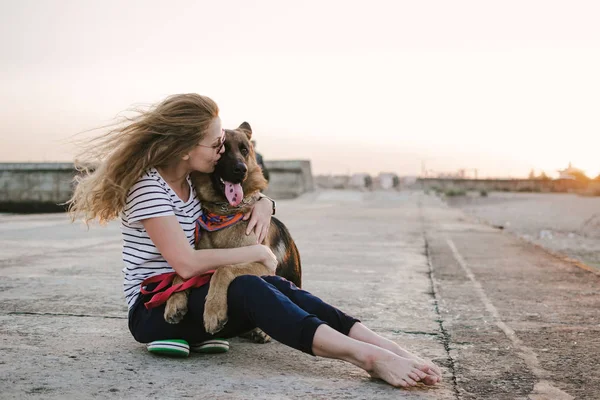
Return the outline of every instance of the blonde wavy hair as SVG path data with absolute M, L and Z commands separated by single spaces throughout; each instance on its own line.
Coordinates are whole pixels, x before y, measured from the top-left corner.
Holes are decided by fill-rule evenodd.
M 111 125 L 112 129 L 107 133 L 89 141 L 77 157 L 76 166 L 79 173 L 74 179 L 75 186 L 73 195 L 67 203 L 72 221 L 81 218 L 86 224 L 93 219 L 103 224 L 118 217 L 125 205 L 127 192 L 148 168 L 165 166 L 175 161 L 189 151 L 202 140 L 209 126 L 219 113 L 218 105 L 210 98 L 196 94 L 177 94 L 169 97 L 162 102 L 146 111 L 135 110 L 137 115 Z

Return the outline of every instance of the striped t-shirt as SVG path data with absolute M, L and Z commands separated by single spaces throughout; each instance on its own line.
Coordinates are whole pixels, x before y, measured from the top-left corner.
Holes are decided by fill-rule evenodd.
M 133 306 L 139 294 L 141 282 L 148 277 L 174 271 L 161 254 L 148 235 L 141 222 L 145 219 L 163 216 L 175 215 L 187 238 L 190 246 L 194 246 L 195 222 L 201 214 L 201 206 L 189 177 L 186 178 L 190 188 L 190 197 L 186 202 L 179 198 L 160 175 L 155 168 L 150 168 L 128 191 L 125 208 L 121 216 L 121 228 L 123 240 L 124 282 L 124 292 L 129 309 Z

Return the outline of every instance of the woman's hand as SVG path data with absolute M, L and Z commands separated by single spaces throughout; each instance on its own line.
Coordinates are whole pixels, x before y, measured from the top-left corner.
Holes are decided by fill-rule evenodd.
M 259 262 L 263 264 L 270 270 L 272 274 L 275 274 L 278 263 L 276 257 L 272 251 L 268 246 L 262 245 L 256 245 L 256 250 L 258 253 L 258 258 L 257 262 Z
M 267 198 L 263 197 L 255 203 L 251 211 L 244 215 L 244 220 L 250 219 L 246 231 L 246 235 L 249 235 L 253 229 L 257 237 L 257 243 L 262 243 L 268 234 L 273 207 L 271 201 Z

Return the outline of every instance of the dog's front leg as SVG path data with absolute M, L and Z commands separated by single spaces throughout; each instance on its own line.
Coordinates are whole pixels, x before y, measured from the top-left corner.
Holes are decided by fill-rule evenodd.
M 227 293 L 229 285 L 237 276 L 246 275 L 251 275 L 260 276 L 269 274 L 269 270 L 261 263 L 250 263 L 246 264 L 239 264 L 220 267 L 212 276 L 208 293 L 206 297 L 204 313 L 204 326 L 206 331 L 212 335 L 222 330 L 228 319 Z
M 169 298 L 166 303 L 164 314 L 165 321 L 171 324 L 176 324 L 180 322 L 184 317 L 187 313 L 188 309 L 188 303 L 189 289 L 181 292 L 173 293 Z M 178 275 L 176 275 L 172 283 L 173 286 L 180 283 L 185 281 Z

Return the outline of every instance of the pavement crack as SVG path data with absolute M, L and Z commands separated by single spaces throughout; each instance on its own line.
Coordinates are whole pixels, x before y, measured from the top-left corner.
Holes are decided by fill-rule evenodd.
M 428 273 L 431 289 L 430 295 L 433 297 L 435 311 L 438 316 L 437 322 L 441 333 L 437 335 L 445 349 L 447 355 L 448 367 L 452 374 L 452 386 L 456 399 L 460 399 L 460 393 L 458 387 L 456 372 L 455 362 L 450 353 L 450 345 L 451 341 L 449 332 L 444 328 L 444 321 L 440 312 L 439 307 L 438 293 L 435 286 L 433 266 L 431 260 L 430 247 L 427 237 L 421 199 L 419 198 L 418 204 L 420 221 L 422 227 L 422 231 L 425 247 L 425 255 L 427 260 L 427 264 L 429 269 Z
M 456 374 L 455 363 L 450 353 L 450 335 L 444 326 L 444 322 L 439 309 L 438 293 L 435 288 L 433 273 L 433 267 L 431 260 L 428 240 L 424 231 L 425 250 L 427 259 L 427 263 L 429 267 L 429 277 L 433 295 L 435 312 L 438 316 L 437 322 L 439 326 L 441 334 L 439 336 L 447 355 L 448 364 L 452 374 L 453 389 L 457 399 L 460 399 Z
M 432 332 L 416 331 L 412 331 L 400 330 L 396 329 L 391 331 L 397 334 L 400 333 L 401 333 L 417 335 L 426 335 L 439 337 L 441 335 L 438 333 Z
M 127 319 L 127 317 L 112 316 L 98 315 L 82 314 L 60 313 L 36 312 L 9 312 L 4 315 L 36 316 L 57 316 L 80 317 L 94 318 L 109 319 Z

